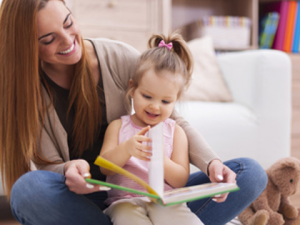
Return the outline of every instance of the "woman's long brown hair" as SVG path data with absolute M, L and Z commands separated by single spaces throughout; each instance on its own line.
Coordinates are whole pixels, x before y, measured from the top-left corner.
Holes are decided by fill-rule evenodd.
M 3 0 L 0 10 L 0 123 L 0 159 L 2 180 L 7 197 L 10 198 L 11 189 L 16 180 L 22 175 L 30 170 L 30 160 L 33 159 L 41 163 L 51 163 L 40 154 L 39 149 L 39 139 L 47 107 L 41 91 L 40 73 L 38 50 L 37 21 L 37 12 L 45 6 L 49 0 Z M 70 94 L 70 106 L 75 108 L 75 113 L 74 136 L 76 141 L 75 145 L 79 155 L 89 146 L 93 143 L 98 126 L 100 122 L 99 115 L 100 109 L 96 87 L 83 45 L 83 55 L 80 61 L 75 67 L 74 79 L 71 85 Z

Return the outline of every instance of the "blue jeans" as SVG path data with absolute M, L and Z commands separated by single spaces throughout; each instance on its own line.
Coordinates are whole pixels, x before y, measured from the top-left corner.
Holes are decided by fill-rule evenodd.
M 103 202 L 106 198 L 106 192 L 98 192 L 86 195 L 79 195 L 70 191 L 65 184 L 65 177 L 59 174 L 47 171 L 34 171 L 24 174 L 14 185 L 11 194 L 11 206 L 13 215 L 21 224 L 28 225 L 51 225 L 55 224 L 64 225 L 88 225 L 93 224 L 108 225 L 112 224 L 107 216 L 102 211 L 105 206 Z M 207 225 L 222 225 L 234 218 L 246 207 L 259 196 L 264 189 L 267 183 L 267 177 L 265 172 L 257 162 L 248 158 L 241 158 L 223 162 L 237 174 L 237 182 L 241 191 L 230 193 L 225 203 L 216 203 L 209 198 L 188 203 L 188 205 L 195 214 L 200 217 L 203 223 Z M 187 186 L 210 182 L 208 178 L 203 172 L 198 172 L 191 175 Z
M 240 158 L 227 161 L 223 163 L 236 173 L 236 180 L 240 190 L 229 194 L 225 202 L 221 203 L 212 202 L 212 198 L 208 198 L 188 203 L 188 205 L 193 212 L 198 216 L 205 225 L 223 225 L 230 221 L 238 215 L 260 195 L 264 190 L 268 182 L 268 178 L 263 168 L 255 161 L 251 159 L 247 158 Z M 201 183 L 205 183 L 210 182 L 208 178 L 203 172 L 198 172 L 191 175 L 186 186 L 190 186 L 195 185 Z

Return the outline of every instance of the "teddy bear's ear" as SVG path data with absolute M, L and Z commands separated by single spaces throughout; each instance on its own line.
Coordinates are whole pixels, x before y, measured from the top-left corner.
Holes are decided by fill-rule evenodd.
M 283 158 L 277 161 L 274 165 L 274 169 L 281 169 L 289 167 L 289 168 L 296 169 L 296 168 L 300 169 L 300 160 L 296 159 L 298 158 L 290 157 L 286 157 L 288 158 Z

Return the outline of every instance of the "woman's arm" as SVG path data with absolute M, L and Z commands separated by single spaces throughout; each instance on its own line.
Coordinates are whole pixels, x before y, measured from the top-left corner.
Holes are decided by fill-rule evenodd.
M 210 146 L 208 144 L 199 132 L 195 129 L 186 121 L 182 118 L 176 110 L 174 110 L 171 116 L 171 118 L 175 120 L 178 125 L 183 128 L 183 129 L 186 134 L 188 140 L 189 148 L 189 158 L 191 163 L 197 167 L 202 171 L 207 174 L 208 172 L 208 166 L 211 161 L 212 163 L 212 160 L 217 159 L 221 161 L 216 153 L 214 153 Z
M 186 135 L 182 128 L 178 125 L 176 123 L 175 128 L 173 142 L 173 150 L 172 154 L 171 159 L 165 156 L 164 165 L 165 180 L 173 187 L 176 188 L 185 186 L 189 176 L 189 170 L 188 147 L 188 143 Z
M 131 138 L 119 144 L 118 137 L 119 139 L 119 133 L 121 126 L 122 121 L 119 119 L 112 122 L 108 127 L 106 131 L 103 144 L 101 149 L 100 156 L 108 160 L 121 167 L 123 167 L 130 158 L 132 156 L 142 160 L 149 161 L 149 157 L 151 156 L 151 147 L 141 143 L 144 142 L 149 142 L 152 140 L 144 135 L 151 127 L 145 127 L 138 133 Z M 101 168 L 101 172 L 106 175 L 111 175 L 115 173 L 111 171 L 103 168 Z
M 213 151 L 198 131 L 195 129 L 186 121 L 174 110 L 172 114 L 172 118 L 182 127 L 186 134 L 188 139 L 189 147 L 189 157 L 192 164 L 196 166 L 202 171 L 207 174 L 212 182 L 218 182 L 235 183 L 236 175 L 231 169 L 224 165 L 217 155 Z M 228 192 L 227 194 L 223 194 L 219 196 L 216 196 L 212 199 L 217 202 L 224 202 L 228 196 Z

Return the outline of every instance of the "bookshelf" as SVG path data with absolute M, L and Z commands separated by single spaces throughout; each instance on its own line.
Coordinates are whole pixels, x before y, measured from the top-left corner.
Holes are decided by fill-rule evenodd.
M 291 136 L 291 155 L 300 159 L 300 54 L 296 54 L 290 53 L 289 55 L 291 60 L 292 66 L 292 115 Z M 300 205 L 300 190 L 298 190 L 296 194 L 291 197 L 290 199 L 293 205 L 299 207 Z
M 191 23 L 200 19 L 205 16 L 233 16 L 246 17 L 250 18 L 251 22 L 250 33 L 250 43 L 249 47 L 245 48 L 235 48 L 233 47 L 227 48 L 215 46 L 216 50 L 237 50 L 254 49 L 258 48 L 258 16 L 259 4 L 258 0 L 198 0 L 173 0 L 171 3 L 171 30 L 181 29 L 185 26 Z M 193 32 L 191 29 L 189 32 Z
M 289 55 L 292 63 L 292 120 L 291 141 L 291 153 L 298 158 L 300 158 L 300 62 L 300 55 L 298 54 L 294 54 L 290 53 Z

